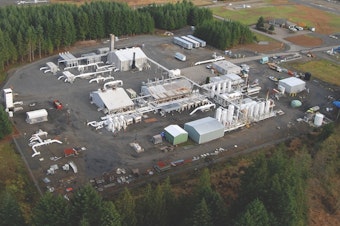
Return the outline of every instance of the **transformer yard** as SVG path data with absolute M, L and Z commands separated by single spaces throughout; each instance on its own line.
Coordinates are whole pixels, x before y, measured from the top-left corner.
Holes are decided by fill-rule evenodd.
M 337 91 L 317 80 L 301 77 L 285 83 L 272 79 L 279 76 L 285 78 L 292 77 L 288 73 L 275 71 L 256 60 L 249 61 L 231 58 L 220 51 L 201 46 L 198 41 L 192 41 L 194 47 L 189 49 L 178 42 L 185 39 L 186 47 L 194 37 L 185 38 L 188 34 L 178 34 L 181 39 L 174 37 L 138 36 L 120 40 L 112 34 L 108 43 L 99 46 L 67 52 L 28 65 L 14 71 L 3 88 L 2 101 L 20 135 L 13 138 L 18 150 L 25 159 L 38 188 L 43 192 L 47 191 L 63 194 L 67 198 L 69 193 L 86 183 L 91 183 L 100 191 L 116 188 L 180 169 L 190 170 L 267 145 L 273 145 L 323 125 L 334 119 L 335 114 L 331 102 Z M 175 53 L 180 53 L 186 56 L 186 61 L 175 59 Z M 318 111 L 306 114 L 307 110 L 314 106 L 319 106 Z M 297 105 L 298 100 L 302 106 Z

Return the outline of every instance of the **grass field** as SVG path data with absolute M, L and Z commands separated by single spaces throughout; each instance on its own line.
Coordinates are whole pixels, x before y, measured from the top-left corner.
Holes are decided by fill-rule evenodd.
M 247 25 L 256 24 L 258 18 L 262 16 L 265 18 L 283 18 L 287 19 L 292 22 L 305 26 L 311 26 L 316 27 L 318 32 L 323 33 L 330 34 L 335 32 L 339 32 L 340 28 L 340 21 L 338 16 L 333 14 L 322 11 L 312 8 L 300 5 L 294 5 L 290 4 L 288 5 L 285 4 L 281 5 L 267 5 L 259 7 L 255 7 L 243 9 L 233 10 L 235 9 L 226 8 L 225 6 L 221 7 L 211 8 L 214 14 L 228 19 L 235 20 Z
M 298 62 L 300 63 L 291 63 L 290 65 L 294 68 L 300 71 L 306 71 L 311 72 L 312 76 L 317 78 L 328 83 L 340 86 L 340 75 L 339 73 L 340 69 L 340 65 L 338 65 L 329 61 L 323 60 L 314 60 L 316 61 L 311 61 L 304 63 Z

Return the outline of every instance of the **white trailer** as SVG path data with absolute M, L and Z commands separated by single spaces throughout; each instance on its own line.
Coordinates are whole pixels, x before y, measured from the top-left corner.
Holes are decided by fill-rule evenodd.
M 5 88 L 7 89 L 3 89 L 3 94 L 5 102 L 5 107 L 6 109 L 10 109 L 14 108 L 13 97 L 13 92 L 11 88 Z
M 32 124 L 38 123 L 41 122 L 48 121 L 48 113 L 46 109 L 40 109 L 38 110 L 26 112 L 26 117 L 27 115 L 26 121 L 27 123 Z
M 193 44 L 179 37 L 174 37 L 173 42 L 178 45 L 186 49 L 192 50 L 191 49 L 193 48 Z
M 192 35 L 187 35 L 187 37 L 198 42 L 199 42 L 201 47 L 205 47 L 206 46 L 206 42 L 205 41 L 198 38 Z
M 181 36 L 181 38 L 191 43 L 192 43 L 194 48 L 199 48 L 200 47 L 200 43 L 197 41 L 185 36 Z
M 185 55 L 178 52 L 176 52 L 174 57 L 179 60 L 182 61 L 186 61 L 186 56 Z

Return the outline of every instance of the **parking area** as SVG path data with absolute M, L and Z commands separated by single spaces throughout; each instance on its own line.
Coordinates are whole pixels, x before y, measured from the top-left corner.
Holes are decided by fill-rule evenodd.
M 297 121 L 298 118 L 303 118 L 305 111 L 312 106 L 319 105 L 323 114 L 330 118 L 334 117 L 334 111 L 326 112 L 326 108 L 331 107 L 331 102 L 326 98 L 338 94 L 338 87 L 332 87 L 314 79 L 307 82 L 308 92 L 303 92 L 294 97 L 284 96 L 275 102 L 275 108 L 282 110 L 285 114 L 262 121 L 236 131 L 226 133 L 223 138 L 201 145 L 189 141 L 181 145 L 173 146 L 165 141 L 156 145 L 151 142 L 152 136 L 161 133 L 166 126 L 173 124 L 182 126 L 187 122 L 209 116 L 214 117 L 215 111 L 199 112 L 191 115 L 189 110 L 162 115 L 151 112 L 144 115 L 141 123 L 132 124 L 125 130 L 113 133 L 104 129 L 96 130 L 86 124 L 90 121 L 97 120 L 105 115 L 90 103 L 89 93 L 102 88 L 103 83 L 90 83 L 85 79 L 78 79 L 72 84 L 58 80 L 58 75 L 46 74 L 38 69 L 48 62 L 57 62 L 57 55 L 25 66 L 14 71 L 9 78 L 5 86 L 13 88 L 15 101 L 23 101 L 23 110 L 14 113 L 13 121 L 20 135 L 15 138 L 21 150 L 42 190 L 50 189 L 62 194 L 66 193 L 86 183 L 102 184 L 101 189 L 119 185 L 136 179 L 135 174 L 153 174 L 153 164 L 159 161 L 191 160 L 201 155 L 224 149 L 223 153 L 215 153 L 213 158 L 225 157 L 239 151 L 266 144 L 304 133 L 313 128 L 306 123 Z M 117 48 L 136 46 L 143 46 L 143 50 L 148 57 L 169 69 L 183 69 L 184 75 L 199 84 L 204 84 L 208 76 L 213 76 L 210 70 L 203 65 L 192 67 L 196 61 L 211 59 L 213 54 L 222 55 L 222 52 L 209 48 L 202 48 L 190 50 L 185 50 L 171 43 L 172 37 L 144 35 L 119 40 L 116 44 Z M 156 65 L 151 65 L 151 69 L 135 72 L 113 72 L 112 76 L 117 80 L 122 80 L 124 89 L 130 88 L 139 93 L 143 82 L 164 76 L 164 70 Z M 290 75 L 274 71 L 256 61 L 247 62 L 250 68 L 249 79 L 250 84 L 256 82 L 262 87 L 259 97 L 266 98 L 270 90 L 278 86 L 268 78 L 272 76 L 285 78 Z M 32 157 L 34 153 L 30 145 L 30 138 L 39 131 L 48 132 L 39 138 L 46 140 L 58 140 L 63 143 L 52 143 L 36 148 L 42 154 Z M 26 122 L 26 112 L 38 109 L 48 109 L 48 121 L 31 125 Z M 78 57 L 81 53 L 94 51 L 96 47 L 77 48 L 72 53 Z M 290 108 L 290 102 L 294 99 L 300 99 L 303 103 L 302 108 Z M 187 62 L 178 61 L 174 57 L 175 52 L 181 52 L 187 56 Z M 145 151 L 139 153 L 134 150 L 130 143 L 138 143 Z M 62 105 L 61 109 L 56 108 L 53 100 L 58 100 Z M 189 30 L 182 30 L 174 35 L 188 34 Z M 98 47 L 108 46 L 104 44 Z

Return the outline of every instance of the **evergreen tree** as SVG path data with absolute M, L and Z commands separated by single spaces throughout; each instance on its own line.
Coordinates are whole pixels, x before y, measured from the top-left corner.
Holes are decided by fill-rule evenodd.
M 259 199 L 256 199 L 250 203 L 245 207 L 245 211 L 240 215 L 234 224 L 236 226 L 268 226 L 273 225 L 275 224 L 271 224 L 269 215 L 264 205 Z
M 58 196 L 54 196 L 54 195 L 50 193 L 46 193 L 43 197 L 42 196 L 33 210 L 33 214 L 32 219 L 34 225 L 39 226 L 43 226 L 47 225 L 52 226 L 56 226 L 71 225 L 70 222 L 71 216 L 69 213 L 69 207 L 66 199 L 59 195 Z
M 261 15 L 261 18 L 260 16 L 257 22 L 256 27 L 256 28 L 260 30 L 264 29 L 264 19 Z
M 0 139 L 1 139 L 8 135 L 12 132 L 12 125 L 9 119 L 8 114 L 4 109 L 2 105 L 0 105 L 0 135 Z
M 123 192 L 120 195 L 117 201 L 116 202 L 117 210 L 119 211 L 121 218 L 122 226 L 135 226 L 137 225 L 136 210 L 136 206 L 135 201 L 130 192 L 126 187 Z
M 213 226 L 213 223 L 211 217 L 211 213 L 208 207 L 204 198 L 203 198 L 196 208 L 195 208 L 192 220 L 192 226 Z
M 112 226 L 119 226 L 123 225 L 121 223 L 120 215 L 117 210 L 113 203 L 110 201 L 106 201 L 102 203 L 101 211 L 102 209 L 100 221 L 99 223 L 98 221 L 99 225 Z
M 0 225 L 22 226 L 26 225 L 19 205 L 17 201 L 10 193 L 5 191 L 0 197 Z

